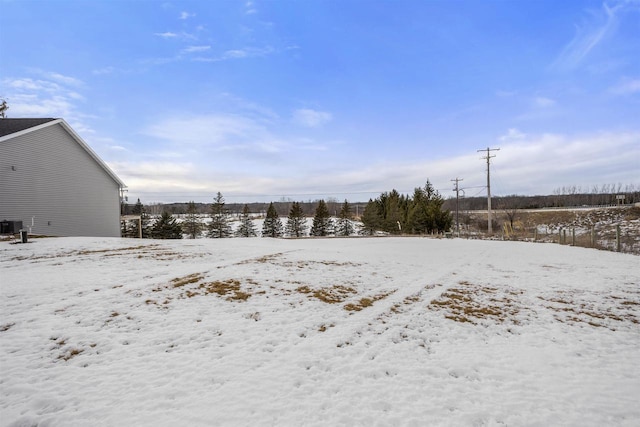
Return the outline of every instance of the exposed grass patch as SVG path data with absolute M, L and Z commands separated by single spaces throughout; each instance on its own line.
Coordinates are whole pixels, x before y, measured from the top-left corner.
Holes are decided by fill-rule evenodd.
M 171 282 L 174 288 L 178 288 L 184 286 L 188 284 L 196 283 L 204 279 L 204 276 L 200 273 L 194 273 L 189 275 L 172 279 Z
M 128 252 L 138 250 L 146 249 L 160 246 L 157 244 L 152 244 L 148 245 L 143 245 L 133 246 L 121 248 L 112 249 L 90 250 L 84 250 L 75 252 L 75 254 L 80 255 L 105 254 L 115 254 L 123 252 Z
M 269 263 L 275 260 L 283 255 L 283 253 L 273 253 L 275 254 L 271 254 L 265 255 L 260 257 L 242 261 L 237 263 L 236 265 L 241 265 L 253 263 Z
M 344 306 L 344 309 L 348 311 L 360 311 L 364 309 L 373 305 L 377 301 L 386 298 L 396 291 L 391 291 L 389 292 L 383 293 L 375 295 L 372 297 L 366 297 L 362 298 L 356 303 L 349 303 Z
M 241 281 L 234 279 L 229 279 L 224 281 L 217 281 L 200 284 L 198 288 L 202 290 L 205 294 L 210 294 L 214 293 L 220 296 L 224 296 L 227 301 L 245 301 L 252 295 L 241 290 Z
M 605 304 L 597 298 L 590 299 L 588 294 L 578 294 L 565 291 L 550 297 L 537 297 L 545 303 L 545 308 L 553 311 L 555 319 L 563 323 L 585 323 L 595 327 L 606 327 L 613 330 L 625 323 L 640 324 L 640 315 L 638 311 L 640 304 L 640 292 L 632 293 L 627 296 L 612 295 L 607 297 Z M 634 293 L 637 297 L 633 298 Z
M 332 323 L 327 325 L 325 324 L 321 325 L 318 329 L 319 332 L 324 332 L 328 330 L 328 328 L 334 327 L 336 325 Z
M 334 304 L 342 302 L 351 296 L 357 293 L 355 289 L 341 285 L 334 285 L 330 287 L 317 289 L 313 289 L 305 285 L 297 288 L 296 291 L 310 296 L 328 304 Z
M 84 350 L 82 349 L 74 348 L 70 348 L 63 353 L 58 356 L 58 360 L 59 359 L 66 361 L 67 361 L 76 356 L 84 352 Z
M 483 321 L 490 321 L 496 323 L 503 323 L 509 321 L 515 324 L 519 323 L 516 317 L 520 310 L 514 298 L 519 293 L 514 291 L 500 292 L 495 288 L 472 284 L 463 280 L 456 286 L 450 288 L 444 292 L 436 299 L 432 300 L 428 308 L 432 310 L 444 311 L 445 318 L 462 323 L 478 324 Z

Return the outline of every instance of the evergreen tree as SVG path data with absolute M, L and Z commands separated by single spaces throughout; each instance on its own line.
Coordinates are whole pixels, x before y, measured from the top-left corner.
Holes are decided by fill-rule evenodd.
M 289 215 L 287 220 L 286 229 L 287 234 L 291 237 L 301 237 L 305 235 L 307 227 L 306 223 L 306 219 L 303 212 L 302 208 L 298 202 L 293 202 Z
M 363 234 L 373 234 L 376 230 L 380 230 L 395 234 L 403 232 L 413 234 L 432 233 L 436 232 L 441 233 L 451 229 L 452 217 L 450 212 L 442 209 L 444 201 L 428 180 L 424 188 L 418 188 L 414 190 L 413 198 L 399 194 L 395 189 L 388 193 L 383 193 L 376 200 L 370 200 L 362 215 L 363 229 Z
M 136 203 L 131 211 L 131 215 L 141 215 L 142 238 L 149 238 L 149 221 L 149 217 L 144 206 L 138 198 Z M 128 224 L 123 227 L 123 236 L 136 238 L 140 237 L 139 226 L 138 220 L 130 220 Z
M 429 232 L 443 233 L 451 229 L 453 222 L 453 218 L 451 212 L 447 210 L 443 210 L 442 207 L 444 203 L 444 200 L 435 189 L 430 199 L 428 210 L 430 219 L 430 224 L 432 228 Z M 431 183 L 427 182 L 427 183 L 430 187 Z
M 208 237 L 215 238 L 224 238 L 231 237 L 232 233 L 231 227 L 229 223 L 229 215 L 225 205 L 224 199 L 221 193 L 218 192 L 211 207 L 211 220 L 208 226 Z
M 333 234 L 333 222 L 331 218 L 326 204 L 324 200 L 320 200 L 316 209 L 311 230 L 311 235 L 316 236 L 325 236 Z
M 407 221 L 407 231 L 414 234 L 423 234 L 428 232 L 428 230 L 432 229 L 431 219 L 429 213 L 429 202 L 427 194 L 422 188 L 416 188 L 414 191 L 414 195 L 409 207 Z
M 203 224 L 201 219 L 198 214 L 196 206 L 194 201 L 190 201 L 187 205 L 185 221 L 182 224 L 182 228 L 185 234 L 186 234 L 192 239 L 197 238 L 200 234 L 203 228 Z
M 272 201 L 267 210 L 266 217 L 263 224 L 262 237 L 273 237 L 273 238 L 282 236 L 282 224 L 281 220 L 278 215 L 277 211 Z
M 363 235 L 374 235 L 377 230 L 381 230 L 382 226 L 382 215 L 379 203 L 371 199 L 370 199 L 367 204 L 365 208 L 361 217 L 362 224 L 360 232 Z
M 352 215 L 351 208 L 347 200 L 345 200 L 342 206 L 339 217 L 337 223 L 336 230 L 336 234 L 340 236 L 349 236 L 355 233 L 355 228 L 352 221 Z
M 383 193 L 381 196 L 381 201 L 383 212 L 382 230 L 392 234 L 402 234 L 404 223 L 403 213 L 403 208 L 406 203 L 404 197 L 399 194 L 397 190 L 393 189 L 390 193 Z
M 249 208 L 246 203 L 243 208 L 242 214 L 238 228 L 236 231 L 236 236 L 241 237 L 256 237 L 256 231 L 255 226 L 249 214 Z
M 177 223 L 175 218 L 167 211 L 163 211 L 162 215 L 158 220 L 153 226 L 150 231 L 151 237 L 157 239 L 182 239 L 182 230 L 180 224 Z

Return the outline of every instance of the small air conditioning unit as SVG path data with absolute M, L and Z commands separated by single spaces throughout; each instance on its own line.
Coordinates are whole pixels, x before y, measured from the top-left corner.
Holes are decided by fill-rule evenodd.
M 23 227 L 23 225 L 22 221 L 11 221 L 5 220 L 0 222 L 0 234 L 15 234 L 19 232 Z

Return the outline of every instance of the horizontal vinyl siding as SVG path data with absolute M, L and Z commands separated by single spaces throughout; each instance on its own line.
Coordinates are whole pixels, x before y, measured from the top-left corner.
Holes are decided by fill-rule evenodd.
M 24 228 L 28 229 L 34 219 L 33 234 L 56 236 L 107 236 L 116 237 L 120 235 L 119 209 L 119 186 L 65 130 L 61 125 L 56 124 L 0 143 L 0 220 L 22 220 Z

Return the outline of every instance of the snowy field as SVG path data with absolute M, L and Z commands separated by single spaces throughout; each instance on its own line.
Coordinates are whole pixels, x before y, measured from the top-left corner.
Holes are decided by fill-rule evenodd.
M 640 257 L 550 244 L 417 238 L 285 239 L 249 238 L 166 241 L 94 238 L 49 238 L 22 244 L 0 243 L 0 423 L 4 426 L 206 426 L 211 425 L 344 426 L 505 425 L 639 426 L 640 417 Z

